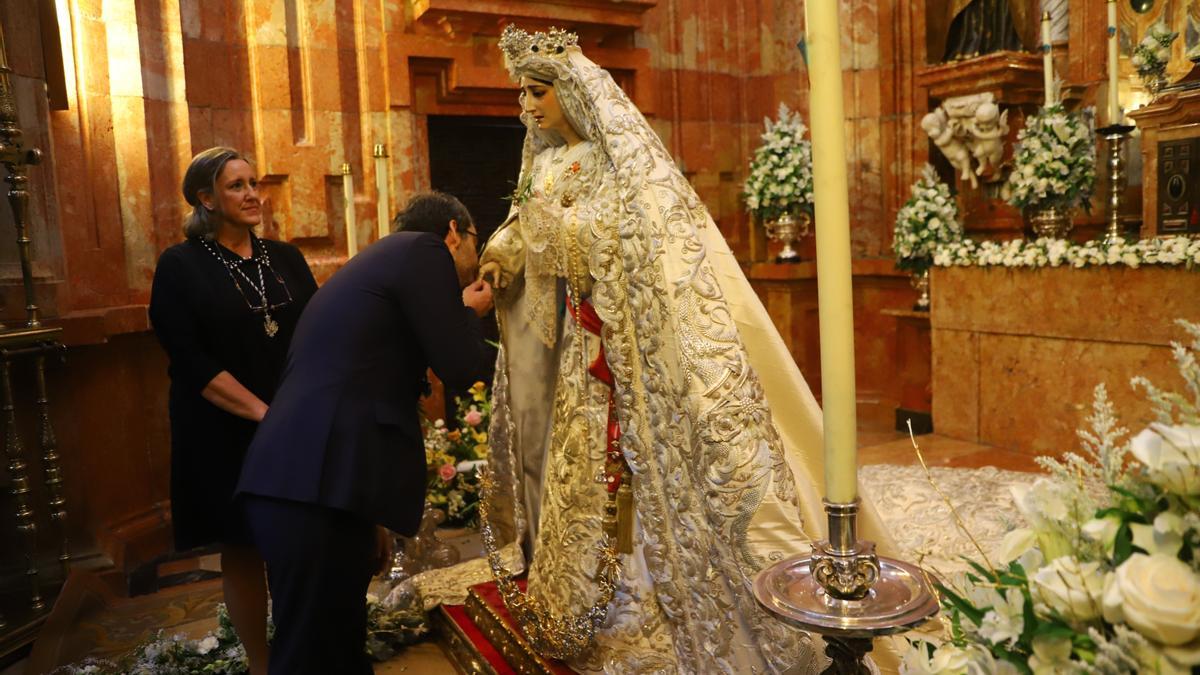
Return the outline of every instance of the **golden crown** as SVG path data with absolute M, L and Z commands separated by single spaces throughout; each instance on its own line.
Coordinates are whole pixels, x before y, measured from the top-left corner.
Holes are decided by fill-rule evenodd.
M 537 58 L 554 58 L 565 59 L 567 50 L 578 45 L 578 35 L 562 29 L 552 28 L 545 33 L 539 32 L 531 34 L 513 25 L 508 25 L 503 31 L 498 45 L 506 55 L 509 62 L 514 65 L 519 65 L 530 59 Z

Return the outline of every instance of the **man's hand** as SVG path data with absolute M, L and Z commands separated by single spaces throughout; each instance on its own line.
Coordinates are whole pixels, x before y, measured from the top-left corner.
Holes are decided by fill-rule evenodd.
M 393 563 L 393 545 L 394 539 L 390 531 L 382 526 L 376 526 L 376 546 L 374 563 L 376 575 L 386 575 L 390 570 Z
M 487 281 L 495 288 L 500 289 L 504 288 L 500 264 L 494 261 L 488 261 L 481 266 L 479 272 L 479 278 Z
M 492 287 L 488 282 L 481 278 L 464 288 L 462 294 L 463 300 L 463 304 L 473 309 L 480 318 L 493 308 L 493 296 Z

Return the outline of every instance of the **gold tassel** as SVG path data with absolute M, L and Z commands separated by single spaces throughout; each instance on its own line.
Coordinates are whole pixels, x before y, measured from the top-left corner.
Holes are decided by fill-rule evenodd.
M 616 521 L 616 549 L 618 553 L 628 554 L 633 552 L 634 511 L 632 490 L 630 485 L 631 477 L 627 472 L 617 492 L 616 503 L 617 516 Z

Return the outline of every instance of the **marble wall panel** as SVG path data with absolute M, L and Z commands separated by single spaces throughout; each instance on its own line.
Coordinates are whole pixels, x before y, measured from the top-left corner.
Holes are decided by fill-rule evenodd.
M 938 434 L 971 442 L 980 442 L 980 370 L 979 335 L 966 331 L 934 328 L 931 332 L 932 344 L 932 415 Z
M 1159 385 L 1179 389 L 1181 385 L 1169 348 L 1151 345 L 990 334 L 979 334 L 978 380 L 979 442 L 1034 455 L 1044 454 L 1057 455 L 1081 448 L 1075 430 L 1087 427 L 1085 419 L 1091 412 L 1094 387 L 1104 384 L 1123 425 L 1135 434 L 1155 419 L 1142 391 L 1134 391 L 1129 382 L 1135 376 L 1144 376 Z M 937 417 L 939 433 L 947 433 Z
M 1171 324 L 1174 319 L 1200 320 L 1200 276 L 1186 269 L 1148 266 L 1137 269 L 1113 266 L 1080 269 L 934 268 L 932 290 L 934 297 L 931 319 L 934 329 L 955 329 L 981 332 L 1163 345 L 1178 337 L 1178 329 Z

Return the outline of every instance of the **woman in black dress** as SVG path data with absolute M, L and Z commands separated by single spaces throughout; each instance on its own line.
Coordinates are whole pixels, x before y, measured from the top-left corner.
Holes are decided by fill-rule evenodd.
M 246 651 L 252 674 L 267 673 L 266 616 L 267 594 L 263 559 L 253 547 L 241 515 L 231 502 L 245 452 L 278 384 L 297 319 L 317 287 L 302 253 L 290 244 L 257 238 L 252 229 L 262 221 L 255 173 L 247 160 L 234 149 L 215 147 L 195 155 L 183 180 L 183 196 L 194 209 L 184 228 L 186 240 L 163 251 L 155 272 L 149 310 L 152 325 L 169 358 L 170 393 L 169 406 L 172 439 L 171 500 L 176 549 L 183 550 L 213 544 L 220 545 L 225 603 Z

